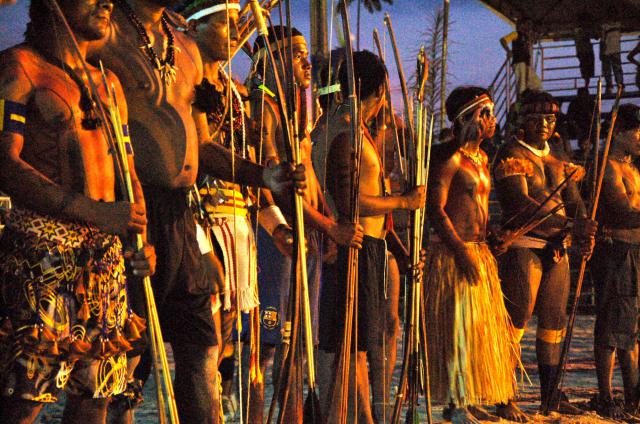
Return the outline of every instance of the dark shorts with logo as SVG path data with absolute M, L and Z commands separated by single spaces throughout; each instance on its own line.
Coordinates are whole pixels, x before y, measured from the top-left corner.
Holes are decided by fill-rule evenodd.
M 261 331 L 260 340 L 262 344 L 277 345 L 282 342 L 282 327 L 286 318 L 286 312 L 288 307 L 291 278 L 291 259 L 282 255 L 275 245 L 272 239 L 264 229 L 260 228 L 258 234 L 258 272 L 260 311 L 260 319 Z M 314 343 L 318 344 L 318 306 L 320 287 L 321 262 L 319 235 L 316 231 L 307 231 L 305 235 L 307 240 L 307 270 L 311 316 Z
M 598 242 L 591 261 L 591 267 L 596 293 L 597 314 L 594 334 L 596 344 L 627 350 L 631 350 L 635 347 L 639 333 L 638 322 L 639 305 L 640 257 L 640 245 L 634 245 L 618 241 L 603 241 Z

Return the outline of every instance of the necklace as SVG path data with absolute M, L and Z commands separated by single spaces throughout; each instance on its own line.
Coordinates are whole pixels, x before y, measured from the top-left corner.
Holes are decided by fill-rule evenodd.
M 460 153 L 469 160 L 475 165 L 477 166 L 481 166 L 484 164 L 484 160 L 483 156 L 480 151 L 473 153 L 461 147 L 462 148 L 459 148 Z
M 550 147 L 547 141 L 545 144 L 544 149 L 541 150 L 533 147 L 526 143 L 518 139 L 516 141 L 522 146 L 529 150 L 531 152 L 536 156 L 542 158 L 543 158 L 549 155 L 550 151 Z
M 178 49 L 175 46 L 175 39 L 170 26 L 166 18 L 164 11 L 161 20 L 161 26 L 167 40 L 165 49 L 164 58 L 160 59 L 153 46 L 146 30 L 131 8 L 125 0 L 118 0 L 119 4 L 125 12 L 128 19 L 135 29 L 143 43 L 140 47 L 144 52 L 151 64 L 159 73 L 161 81 L 167 86 L 176 81 L 177 74 L 176 73 L 178 69 L 175 65 L 175 51 Z

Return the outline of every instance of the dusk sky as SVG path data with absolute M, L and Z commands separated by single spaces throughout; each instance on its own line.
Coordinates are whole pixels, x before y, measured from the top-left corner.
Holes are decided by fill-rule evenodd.
M 451 0 L 450 13 L 449 73 L 450 75 L 449 88 L 459 84 L 474 84 L 488 86 L 504 59 L 504 53 L 498 42 L 499 38 L 511 31 L 510 26 L 487 9 L 478 0 Z M 424 34 L 433 21 L 432 17 L 436 9 L 442 5 L 441 0 L 395 0 L 392 6 L 384 4 L 381 12 L 370 14 L 363 8 L 361 24 L 361 47 L 373 51 L 372 30 L 377 27 L 386 40 L 386 31 L 383 24 L 384 12 L 388 12 L 391 16 L 403 59 L 405 71 L 408 77 L 413 71 L 414 63 L 413 58 L 421 43 L 426 41 Z M 0 50 L 20 42 L 28 20 L 27 12 L 29 1 L 18 0 L 16 5 L 0 7 Z M 309 10 L 310 2 L 306 0 L 292 0 L 294 25 L 306 35 L 309 36 Z M 387 49 L 387 59 L 394 88 L 398 87 L 394 62 L 391 51 Z M 356 9 L 353 5 L 351 11 L 352 31 L 355 31 Z M 242 62 L 248 60 L 242 57 L 236 67 L 241 75 L 245 67 Z M 398 103 L 400 99 L 394 97 L 394 103 Z M 337 41 L 334 35 L 333 41 L 336 46 Z

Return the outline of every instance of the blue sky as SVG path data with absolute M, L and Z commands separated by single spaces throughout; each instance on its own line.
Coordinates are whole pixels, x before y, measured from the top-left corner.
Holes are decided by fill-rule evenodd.
M 488 86 L 505 58 L 498 41 L 500 37 L 511 31 L 510 26 L 483 6 L 476 0 L 451 0 L 450 13 L 449 76 L 450 74 L 449 88 L 461 84 L 474 84 Z M 442 1 L 432 0 L 395 0 L 392 6 L 384 4 L 382 12 L 370 14 L 363 9 L 361 21 L 361 47 L 375 51 L 371 35 L 374 28 L 378 28 L 382 35 L 385 31 L 383 23 L 384 11 L 391 15 L 406 74 L 410 74 L 414 65 L 413 58 L 420 45 L 426 38 L 422 35 L 431 25 L 433 12 L 442 5 Z M 27 11 L 29 2 L 25 0 L 18 0 L 16 5 L 0 8 L 0 49 L 6 48 L 21 41 L 28 20 Z M 294 25 L 300 29 L 305 35 L 309 35 L 309 10 L 310 4 L 308 0 L 292 0 Z M 394 91 L 397 92 L 398 85 L 395 66 L 389 49 L 387 59 L 390 69 Z M 352 31 L 355 31 L 356 12 L 353 6 L 351 10 Z M 238 70 L 245 67 L 238 65 Z

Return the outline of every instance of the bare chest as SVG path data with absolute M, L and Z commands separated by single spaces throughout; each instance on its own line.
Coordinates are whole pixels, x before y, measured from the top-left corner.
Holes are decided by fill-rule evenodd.
M 382 178 L 383 178 L 380 158 L 377 151 L 369 140 L 365 139 L 363 142 L 360 174 L 361 176 L 360 183 L 363 193 L 374 195 L 383 195 Z
M 637 168 L 630 164 L 621 164 L 620 169 L 621 174 L 627 197 L 628 197 L 629 201 L 633 207 L 640 207 L 640 173 Z
M 532 154 L 529 160 L 533 165 L 533 174 L 527 177 L 527 188 L 530 195 L 538 200 L 542 200 L 560 184 L 565 179 L 565 170 L 564 163 L 550 156 L 544 158 L 534 157 Z M 556 196 L 560 197 L 560 193 Z
M 490 180 L 490 174 L 487 166 L 483 164 L 476 164 L 464 157 L 461 157 L 460 166 L 452 182 L 452 191 L 464 195 L 482 200 L 488 199 L 491 185 Z

